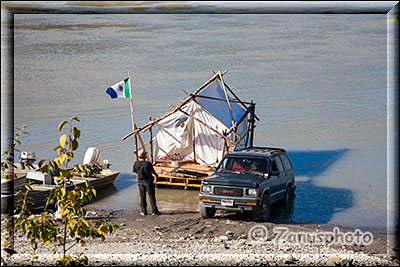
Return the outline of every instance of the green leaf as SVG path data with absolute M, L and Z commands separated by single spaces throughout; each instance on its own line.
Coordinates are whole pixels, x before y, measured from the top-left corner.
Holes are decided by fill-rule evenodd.
M 62 132 L 61 131 L 64 125 L 68 123 L 65 119 L 64 121 L 61 122 L 58 127 L 58 132 Z
M 78 140 L 80 137 L 80 131 L 77 127 L 73 127 L 73 135 L 74 139 Z
M 107 229 L 102 223 L 98 229 L 98 233 L 100 234 L 103 234 L 107 232 Z
M 61 196 L 62 199 L 65 195 L 66 193 L 66 191 L 64 188 L 60 188 Z
M 51 167 L 56 170 L 57 169 L 59 168 L 59 164 L 58 161 L 54 160 L 55 161 L 51 161 L 49 162 Z
M 66 142 L 67 136 L 66 134 L 63 134 L 60 138 L 59 140 L 60 144 L 61 147 L 64 148 Z
M 47 160 L 43 158 L 43 159 L 40 160 L 38 164 L 39 168 L 41 168 L 43 164 L 43 163 Z
M 85 219 L 81 219 L 83 220 L 81 221 L 83 225 L 84 225 L 86 229 L 89 229 L 89 224 Z
M 71 152 L 72 153 L 68 153 L 70 152 L 66 153 L 67 157 L 67 160 L 70 161 L 71 161 L 73 157 L 73 153 Z
M 22 223 L 22 228 L 25 233 L 28 231 L 28 224 L 25 222 Z
M 73 151 L 77 149 L 79 145 L 78 141 L 74 140 L 72 140 L 71 145 L 72 152 Z
M 78 224 L 77 226 L 77 221 L 75 220 L 70 220 L 69 225 L 70 223 L 70 231 L 73 235 L 76 231 L 77 229 Z
M 37 248 L 37 242 L 35 240 L 31 240 L 31 245 L 34 250 L 38 249 Z
M 79 121 L 77 122 L 80 122 L 80 119 L 78 117 L 74 116 L 71 118 L 71 122 L 73 120 Z
M 77 164 L 76 167 L 78 172 L 83 172 L 83 168 L 81 164 Z
M 41 171 L 45 173 L 49 173 L 49 168 L 50 170 L 49 165 L 46 165 L 42 167 L 41 170 Z
M 66 154 L 62 154 L 61 156 L 56 157 L 55 162 L 56 160 L 59 165 L 60 165 L 64 162 L 66 158 Z
M 97 195 L 96 189 L 92 188 L 91 191 L 91 192 L 95 198 Z

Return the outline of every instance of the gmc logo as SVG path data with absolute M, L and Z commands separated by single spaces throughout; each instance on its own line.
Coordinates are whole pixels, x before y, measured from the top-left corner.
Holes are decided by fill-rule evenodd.
M 235 193 L 234 192 L 234 190 L 222 190 L 222 193 L 231 194 Z

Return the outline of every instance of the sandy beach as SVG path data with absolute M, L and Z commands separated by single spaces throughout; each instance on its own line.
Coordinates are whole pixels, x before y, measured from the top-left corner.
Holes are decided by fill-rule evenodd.
M 305 244 L 296 244 L 290 240 L 276 242 L 276 227 L 287 227 L 290 233 L 316 233 L 333 232 L 334 226 L 328 225 L 280 224 L 269 222 L 258 223 L 250 220 L 246 216 L 224 213 L 217 213 L 214 219 L 201 219 L 197 211 L 176 211 L 164 212 L 159 216 L 140 216 L 137 211 L 128 212 L 99 210 L 88 210 L 87 218 L 91 220 L 105 219 L 121 227 L 113 234 L 107 235 L 106 240 L 88 240 L 87 245 L 74 247 L 70 254 L 80 252 L 89 257 L 89 266 L 141 266 L 145 265 L 158 266 L 169 266 L 174 265 L 185 266 L 202 265 L 227 266 L 238 265 L 242 266 L 255 265 L 320 265 L 381 265 L 390 266 L 399 264 L 391 243 L 386 241 L 386 236 L 373 233 L 373 242 L 369 245 L 356 244 L 348 245 L 333 244 L 329 246 L 325 244 L 317 245 L 309 242 Z M 10 255 L 2 250 L 2 257 L 6 260 L 5 264 L 22 266 L 31 264 L 30 245 L 26 242 L 21 234 L 16 234 L 14 243 L 15 255 Z M 55 265 L 59 255 L 52 255 L 51 246 L 39 246 L 37 257 L 33 265 Z M 265 237 L 255 240 L 248 234 L 256 227 L 267 229 L 269 234 Z M 352 230 L 339 229 L 345 233 Z

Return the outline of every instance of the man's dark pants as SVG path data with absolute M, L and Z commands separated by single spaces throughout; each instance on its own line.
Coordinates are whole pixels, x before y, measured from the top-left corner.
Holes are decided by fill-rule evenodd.
M 140 205 L 141 211 L 147 214 L 147 209 L 146 192 L 148 193 L 152 210 L 153 213 L 157 213 L 158 211 L 156 204 L 155 191 L 155 187 L 153 182 L 151 181 L 139 181 L 138 184 L 140 196 Z

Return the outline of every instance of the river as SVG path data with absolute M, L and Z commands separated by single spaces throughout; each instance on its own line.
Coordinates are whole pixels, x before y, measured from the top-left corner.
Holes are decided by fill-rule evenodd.
M 19 149 L 36 152 L 38 158 L 55 158 L 53 149 L 58 143 L 57 123 L 76 115 L 82 122 L 74 124 L 82 130 L 79 149 L 75 156 L 74 163 L 81 162 L 86 148 L 94 146 L 100 149 L 103 159 L 108 159 L 113 169 L 121 172 L 107 196 L 92 204 L 99 208 L 129 210 L 138 209 L 138 194 L 134 175 L 131 170 L 134 159 L 132 137 L 122 142 L 121 138 L 131 131 L 130 105 L 128 99 L 112 99 L 104 93 L 108 87 L 126 78 L 129 73 L 132 78 L 135 122 L 138 126 L 145 125 L 150 115 L 154 118 L 170 109 L 168 103 L 175 104 L 186 95 L 181 91 L 193 92 L 212 76 L 212 70 L 229 70 L 223 78 L 242 100 L 255 102 L 258 118 L 254 144 L 258 146 L 276 146 L 285 148 L 294 166 L 297 185 L 297 193 L 290 219 L 295 222 L 310 223 L 326 223 L 386 232 L 388 203 L 387 194 L 387 155 L 388 151 L 387 142 L 387 22 L 385 14 L 14 14 L 14 126 L 19 127 L 26 124 L 29 135 L 23 136 Z M 193 210 L 197 208 L 197 191 L 173 189 L 157 189 L 157 195 L 160 211 L 176 208 Z

